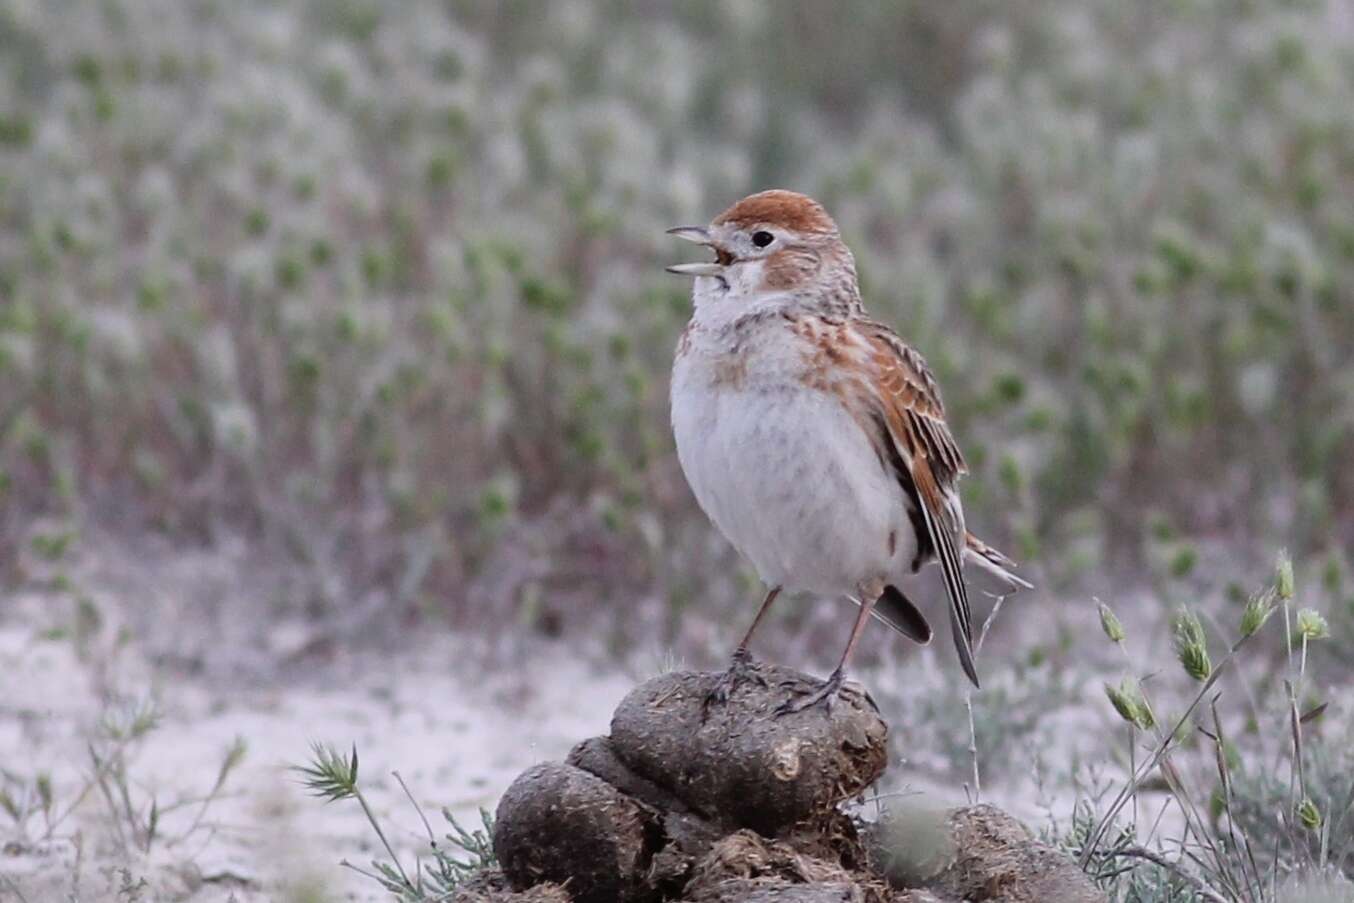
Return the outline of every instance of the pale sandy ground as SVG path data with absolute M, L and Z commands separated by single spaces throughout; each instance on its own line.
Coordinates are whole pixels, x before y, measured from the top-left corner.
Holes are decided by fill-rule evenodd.
M 437 829 L 445 805 L 466 825 L 477 825 L 479 806 L 491 809 L 512 779 L 533 762 L 562 757 L 577 740 L 606 731 L 611 710 L 633 684 L 668 665 L 657 652 L 630 669 L 585 663 L 586 655 L 569 643 L 532 643 L 501 635 L 495 644 L 434 625 L 372 641 L 334 641 L 331 628 L 345 616 L 303 617 L 278 600 L 289 593 L 289 575 L 261 567 L 242 544 L 220 543 L 210 551 L 191 551 L 147 540 L 134 545 L 85 537 L 55 563 L 30 555 L 19 588 L 0 597 L 0 775 L 13 796 L 42 771 L 52 774 L 54 812 L 64 812 L 92 772 L 86 745 L 102 718 L 138 699 L 153 698 L 163 715 L 162 724 L 133 751 L 128 768 L 134 804 L 199 797 L 210 787 L 224 752 L 236 736 L 248 743 L 248 755 L 196 832 L 176 840 L 196 816 L 196 806 L 168 814 L 148 854 L 117 844 L 103 798 L 91 792 L 48 837 L 41 812 L 19 826 L 0 808 L 0 901 L 150 901 L 318 903 L 325 900 L 389 900 L 376 884 L 337 865 L 343 857 L 365 866 L 378 852 L 375 838 L 354 801 L 325 803 L 307 795 L 290 767 L 307 760 L 313 740 L 360 750 L 362 785 L 408 864 L 426 843 L 418 818 L 390 774 L 398 768 Z M 942 802 L 963 802 L 963 790 L 941 777 L 946 753 L 934 734 L 966 720 L 946 647 L 864 676 L 911 745 L 907 764 L 895 763 L 886 789 L 893 794 L 921 788 Z M 1044 716 L 1039 729 L 1015 746 L 992 750 L 989 755 L 1021 759 L 988 788 L 987 798 L 1037 824 L 1043 806 L 1070 812 L 1071 798 L 1052 800 L 1031 781 L 1036 754 L 1072 759 L 1103 743 L 1104 716 L 1093 700 Z M 78 598 L 97 613 L 97 626 L 78 639 Z M 994 672 L 989 704 L 1000 704 L 1002 686 L 1019 686 L 1018 676 Z M 922 711 L 935 698 L 944 698 L 939 714 Z
M 620 676 L 596 674 L 585 666 L 541 657 L 524 662 L 518 674 L 471 675 L 456 662 L 464 642 L 448 636 L 401 656 L 361 656 L 330 666 L 297 685 L 227 692 L 202 680 L 158 680 L 156 692 L 165 723 L 148 737 L 130 764 L 134 788 L 166 800 L 200 795 L 210 786 L 223 753 L 236 735 L 248 742 L 247 758 L 227 786 L 229 796 L 210 807 L 205 820 L 213 826 L 172 845 L 154 845 L 149 855 L 121 852 L 111 839 L 104 802 L 93 793 L 58 830 L 58 838 L 41 842 L 42 816 L 31 818 L 32 842 L 12 841 L 0 858 L 0 870 L 12 883 L 0 892 L 31 901 L 119 899 L 119 887 L 145 879 L 144 899 L 209 901 L 385 899 L 373 883 L 335 865 L 344 856 L 364 865 L 375 852 L 370 831 L 354 802 L 323 803 L 306 795 L 289 767 L 306 759 L 310 741 L 320 739 L 360 749 L 362 782 L 377 813 L 395 825 L 391 840 L 410 854 L 422 844 L 417 817 L 389 773 L 397 767 L 437 826 L 443 804 L 470 826 L 478 823 L 477 808 L 490 807 L 518 771 L 539 760 L 562 757 L 579 738 L 605 731 L 610 711 L 631 684 Z M 0 630 L 0 673 L 4 674 L 4 700 L 0 707 L 0 761 L 11 771 L 51 770 L 58 810 L 74 796 L 90 769 L 83 742 L 104 709 L 86 665 L 77 659 L 69 642 L 35 640 L 31 630 L 13 626 Z M 172 838 L 195 813 L 195 808 L 167 819 L 163 832 Z M 76 834 L 82 835 L 84 854 L 77 857 Z
M 43 814 L 33 813 L 21 828 L 0 808 L 0 901 L 190 900 L 194 903 L 389 899 L 374 883 L 336 865 L 344 857 L 364 866 L 376 853 L 373 836 L 354 801 L 325 803 L 307 795 L 289 767 L 306 760 L 312 740 L 359 747 L 362 785 L 408 862 L 425 843 L 417 816 L 389 773 L 398 768 L 437 829 L 444 804 L 471 827 L 521 770 L 538 761 L 562 757 L 578 739 L 606 731 L 610 712 L 634 680 L 615 670 L 604 672 L 568 655 L 563 644 L 488 652 L 476 638 L 433 629 L 388 651 L 345 652 L 342 643 L 320 655 L 303 652 L 313 638 L 303 621 L 267 624 L 249 590 L 263 585 L 242 550 L 178 553 L 153 546 L 127 554 L 87 540 L 58 567 L 31 561 L 32 579 L 0 600 L 0 768 L 14 797 L 40 772 L 50 772 L 57 814 L 73 801 L 92 770 L 86 745 L 104 716 L 139 698 L 153 698 L 163 715 L 161 725 L 134 748 L 128 767 L 134 804 L 198 797 L 210 789 L 223 754 L 237 736 L 249 744 L 246 758 L 193 835 L 173 841 L 193 820 L 197 806 L 166 815 L 149 854 L 119 848 L 101 795 L 91 792 L 46 840 Z M 98 610 L 102 625 L 87 642 L 70 635 L 75 597 L 85 595 Z

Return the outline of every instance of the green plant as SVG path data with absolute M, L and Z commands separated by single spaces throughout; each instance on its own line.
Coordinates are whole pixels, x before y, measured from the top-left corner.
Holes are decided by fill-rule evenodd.
M 1104 791 L 1078 804 L 1061 842 L 1076 854 L 1083 867 L 1118 900 L 1202 900 L 1247 903 L 1273 900 L 1279 884 L 1297 876 L 1317 876 L 1347 868 L 1354 846 L 1347 822 L 1354 789 L 1348 780 L 1348 744 L 1304 744 L 1304 725 L 1322 716 L 1324 704 L 1299 713 L 1307 670 L 1307 642 L 1325 635 L 1324 620 L 1314 612 L 1297 616 L 1298 629 L 1285 635 L 1288 652 L 1281 719 L 1291 742 L 1277 754 L 1287 771 L 1287 781 L 1277 780 L 1273 769 L 1253 764 L 1267 753 L 1253 735 L 1240 747 L 1219 709 L 1223 693 L 1213 691 L 1220 678 L 1278 609 L 1290 624 L 1289 607 L 1295 593 L 1292 566 L 1286 555 L 1280 555 L 1273 584 L 1250 597 L 1241 614 L 1239 636 L 1215 667 L 1209 659 L 1204 626 L 1193 612 L 1181 611 L 1172 618 L 1174 648 L 1183 672 L 1198 684 L 1178 717 L 1160 718 L 1142 679 L 1131 675 L 1105 690 L 1116 712 L 1129 728 L 1129 780 L 1111 797 Z M 1145 830 L 1139 819 L 1139 794 L 1149 777 L 1162 781 L 1183 822 L 1183 836 L 1172 846 L 1154 837 L 1160 818 Z M 1111 609 L 1100 606 L 1105 633 L 1124 652 L 1129 669 L 1134 663 L 1124 647 L 1128 635 Z M 1201 736 L 1211 770 L 1190 771 L 1192 740 Z
M 54 514 L 81 531 L 116 509 L 119 523 L 196 540 L 235 530 L 291 556 L 308 577 L 308 611 L 334 611 L 334 584 L 463 623 L 492 608 L 463 601 L 492 585 L 499 611 L 538 583 L 569 597 L 565 629 L 632 597 L 663 601 L 667 639 L 692 646 L 680 621 L 723 616 L 741 600 L 721 573 L 732 563 L 683 488 L 666 427 L 666 374 L 689 304 L 686 288 L 664 276 L 666 226 L 706 218 L 747 191 L 779 184 L 816 194 L 834 212 L 856 256 L 868 306 L 928 355 L 974 476 L 964 486 L 966 511 L 1062 582 L 1114 565 L 1142 566 L 1181 597 L 1214 566 L 1201 535 L 1259 544 L 1283 534 L 1300 561 L 1349 544 L 1354 412 L 1342 363 L 1354 353 L 1354 211 L 1349 202 L 1351 124 L 1331 112 L 1354 104 L 1354 77 L 1321 3 L 1196 2 L 1144 12 L 1115 0 L 1024 0 L 1009 4 L 871 4 L 847 21 L 797 0 L 780 17 L 702 1 L 684 9 L 565 0 L 539 16 L 491 16 L 469 3 L 401 11 L 298 2 L 265 14 L 245 3 L 217 9 L 219 47 L 187 50 L 185 7 L 165 0 L 120 2 L 118 28 L 103 28 L 100 7 L 0 9 L 0 56 L 13 64 L 0 105 L 0 567 L 61 551 L 59 540 L 18 547 L 25 525 Z M 282 55 L 272 43 L 279 27 L 307 37 Z M 520 548 L 534 549 L 530 577 L 511 562 Z
M 480 809 L 481 828 L 466 830 L 445 807 L 441 811 L 451 830 L 439 841 L 423 811 L 398 772 L 393 773 L 424 827 L 431 861 L 416 858 L 411 872 L 405 869 L 358 783 L 358 755 L 355 745 L 346 757 L 331 746 L 314 743 L 309 763 L 294 768 L 308 791 L 330 803 L 351 798 L 358 803 L 389 858 L 372 860 L 370 869 L 361 868 L 344 859 L 342 865 L 377 882 L 388 892 L 409 903 L 429 903 L 449 898 L 469 877 L 496 864 L 492 843 L 493 824 L 488 810 Z
M 108 709 L 85 744 L 89 762 L 89 774 L 70 799 L 57 799 L 50 774 L 42 769 L 30 775 L 0 768 L 0 808 L 9 816 L 18 835 L 48 842 L 57 836 L 74 811 L 93 795 L 104 803 L 113 840 L 125 851 L 149 852 L 156 843 L 173 848 L 209 825 L 205 818 L 248 753 L 244 739 L 237 737 L 224 752 L 211 785 L 202 795 L 182 796 L 162 803 L 158 797 L 141 792 L 134 773 L 140 746 L 160 727 L 161 713 L 151 701 L 143 700 Z M 38 816 L 42 824 L 32 825 Z

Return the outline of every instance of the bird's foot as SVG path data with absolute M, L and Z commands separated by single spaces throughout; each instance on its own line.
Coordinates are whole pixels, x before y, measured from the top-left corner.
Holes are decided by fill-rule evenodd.
M 878 706 L 869 693 L 856 682 L 846 683 L 843 671 L 839 669 L 831 674 L 821 687 L 813 691 L 805 691 L 800 681 L 783 682 L 782 686 L 790 688 L 797 694 L 797 698 L 789 699 L 777 708 L 773 714 L 777 717 L 806 710 L 820 703 L 824 704 L 827 714 L 831 715 L 836 702 L 843 694 L 858 694 L 875 712 L 879 711 Z
M 720 677 L 704 701 L 704 707 L 707 712 L 712 705 L 725 705 L 729 698 L 739 685 L 745 682 L 753 682 L 764 687 L 767 683 L 757 668 L 749 653 L 745 650 L 739 650 L 734 654 L 729 667 Z
M 827 713 L 831 715 L 834 704 L 843 687 L 844 679 L 843 672 L 839 669 L 834 671 L 818 690 L 811 691 L 795 690 L 800 695 L 783 703 L 775 710 L 774 715 L 778 717 L 806 710 L 821 703 L 825 705 Z M 797 688 L 802 686 L 796 683 L 791 685 Z

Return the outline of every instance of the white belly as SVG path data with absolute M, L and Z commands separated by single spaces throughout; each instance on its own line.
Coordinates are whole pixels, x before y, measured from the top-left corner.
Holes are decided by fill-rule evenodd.
M 680 463 L 701 506 L 729 541 L 750 560 L 767 585 L 827 594 L 854 593 L 859 582 L 874 578 L 897 579 L 908 572 L 917 548 L 901 487 L 883 467 L 861 427 L 833 396 L 797 385 L 716 390 L 680 362 L 674 370 L 672 420 Z

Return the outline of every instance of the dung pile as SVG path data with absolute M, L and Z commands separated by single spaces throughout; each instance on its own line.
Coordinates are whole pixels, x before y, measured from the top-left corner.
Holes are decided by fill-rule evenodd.
M 485 873 L 459 891 L 456 903 L 654 903 L 665 900 L 711 903 L 942 903 L 964 899 L 1002 901 L 1060 900 L 1069 903 L 1100 903 L 1105 900 L 1069 859 L 1034 840 L 1018 822 L 988 806 L 862 824 L 840 811 L 839 803 L 862 794 L 885 771 L 888 729 L 868 698 L 848 685 L 835 705 L 777 717 L 774 710 L 791 694 L 816 688 L 811 677 L 786 669 L 761 665 L 721 705 L 705 705 L 718 674 L 679 672 L 660 676 L 632 690 L 614 713 L 610 735 L 579 742 L 564 763 L 542 763 L 521 774 L 499 803 L 493 842 L 502 870 Z

